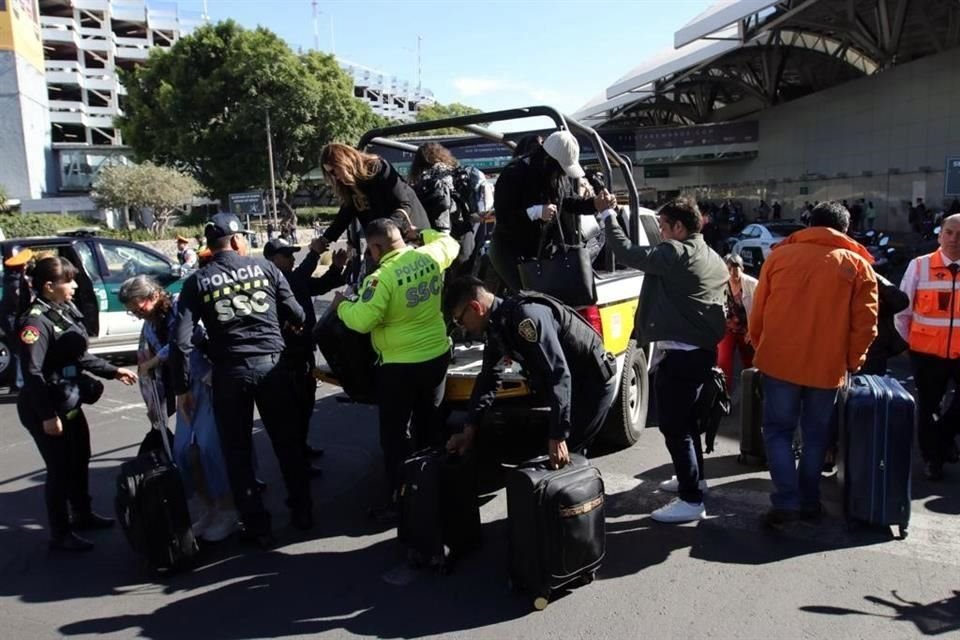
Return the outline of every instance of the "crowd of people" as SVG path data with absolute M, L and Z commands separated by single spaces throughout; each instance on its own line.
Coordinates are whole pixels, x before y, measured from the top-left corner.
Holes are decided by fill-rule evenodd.
M 943 464 L 956 459 L 952 426 L 939 418 L 939 404 L 949 380 L 960 383 L 960 328 L 953 327 L 960 256 L 960 215 L 945 218 L 938 251 L 913 261 L 899 290 L 873 273 L 871 253 L 848 236 L 852 213 L 840 203 L 823 202 L 809 209 L 808 228 L 791 235 L 769 256 L 757 280 L 744 273 L 739 256 L 722 257 L 705 239 L 708 220 L 692 197 L 675 198 L 657 210 L 662 242 L 652 246 L 636 246 L 619 225 L 616 198 L 602 187 L 585 185 L 576 138 L 564 131 L 528 142 L 502 174 L 492 195 L 483 177 L 461 170 L 450 153 L 427 144 L 408 183 L 384 158 L 332 143 L 322 151 L 321 167 L 342 205 L 332 225 L 312 240 L 299 266 L 295 254 L 303 249 L 280 236 L 267 242 L 262 258 L 252 256 L 239 218 L 227 212 L 214 215 L 204 229 L 205 250 L 195 255 L 179 248 L 192 270 L 177 298 L 145 275 L 126 280 L 118 296 L 129 312 L 144 320 L 137 373 L 114 366 L 87 353 L 87 335 L 72 299 L 77 269 L 64 258 L 42 257 L 31 270 L 33 300 L 20 316 L 18 330 L 24 381 L 18 401 L 19 417 L 33 437 L 47 467 L 46 497 L 53 549 L 86 550 L 92 546 L 79 532 L 113 524 L 91 509 L 86 477 L 91 445 L 82 406 L 96 401 L 103 387 L 83 371 L 148 388 L 148 411 L 160 423 L 176 415 L 174 454 L 189 490 L 201 498 L 195 529 L 204 540 L 218 541 L 238 530 L 241 538 L 267 548 L 273 544 L 271 514 L 264 508 L 252 440 L 253 412 L 256 404 L 282 471 L 292 526 L 305 531 L 314 527 L 310 480 L 322 472 L 309 462 L 323 453 L 306 442 L 315 402 L 313 297 L 337 289 L 331 311 L 351 330 L 369 334 L 378 358 L 375 388 L 387 490 L 370 515 L 387 521 L 396 518 L 401 463 L 415 447 L 434 445 L 463 453 L 472 448 L 496 393 L 502 356 L 521 362 L 532 385 L 545 394 L 550 410 L 544 451 L 555 468 L 593 441 L 617 392 L 616 363 L 596 331 L 572 308 L 548 296 L 521 289 L 517 260 L 541 254 L 550 221 L 589 215 L 602 228 L 603 241 L 619 262 L 645 273 L 634 331 L 641 343 L 656 343 L 656 395 L 660 426 L 675 475 L 660 486 L 678 498 L 652 513 L 653 520 L 671 523 L 704 519 L 706 478 L 695 412 L 697 393 L 717 364 L 731 383 L 735 356 L 763 372 L 763 433 L 774 489 L 767 525 L 820 517 L 819 475 L 834 441 L 832 418 L 839 391 L 850 373 L 884 373 L 887 358 L 909 347 L 919 394 L 921 448 L 930 478 L 942 477 Z M 485 341 L 484 359 L 462 431 L 446 433 L 441 412 L 450 353 L 449 322 Z M 490 259 L 504 286 L 497 291 L 475 277 L 447 271 L 470 256 L 461 251 L 477 228 L 476 215 L 494 205 L 496 220 Z M 338 249 L 326 274 L 314 277 L 321 255 L 354 223 L 362 227 L 366 250 L 358 268 L 356 290 L 345 289 L 350 253 Z M 421 185 L 446 183 L 445 210 L 438 210 Z M 799 467 L 794 462 L 792 440 L 799 424 L 804 444 Z

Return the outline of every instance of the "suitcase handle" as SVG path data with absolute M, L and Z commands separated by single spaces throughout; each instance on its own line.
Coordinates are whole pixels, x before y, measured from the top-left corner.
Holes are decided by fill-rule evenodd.
M 506 469 L 517 469 L 534 468 L 550 461 L 549 455 L 544 455 L 516 464 L 501 463 L 501 466 Z

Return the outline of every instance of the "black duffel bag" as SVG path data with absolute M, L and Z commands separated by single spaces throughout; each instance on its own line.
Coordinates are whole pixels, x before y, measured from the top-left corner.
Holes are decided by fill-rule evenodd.
M 377 357 L 371 343 L 370 335 L 359 333 L 348 328 L 338 316 L 331 305 L 318 321 L 313 334 L 313 339 L 330 368 L 333 375 L 344 391 L 353 401 L 364 403 L 376 403 L 375 382 L 375 368 Z

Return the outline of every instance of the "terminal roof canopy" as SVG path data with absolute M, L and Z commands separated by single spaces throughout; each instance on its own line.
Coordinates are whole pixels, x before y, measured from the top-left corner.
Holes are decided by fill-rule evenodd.
M 627 73 L 575 113 L 574 117 L 593 125 L 638 126 L 685 125 L 727 121 L 901 64 L 960 45 L 960 1 L 948 0 L 721 0 L 678 30 L 674 37 L 676 48 L 665 51 Z

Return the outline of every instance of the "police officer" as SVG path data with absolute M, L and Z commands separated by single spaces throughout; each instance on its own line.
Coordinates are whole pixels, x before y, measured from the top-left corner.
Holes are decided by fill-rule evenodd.
M 67 259 L 47 256 L 36 264 L 32 276 L 36 299 L 21 319 L 19 327 L 20 359 L 23 368 L 24 384 L 17 401 L 18 417 L 34 439 L 46 466 L 45 496 L 51 535 L 50 548 L 67 551 L 88 551 L 94 546 L 90 541 L 78 535 L 76 531 L 110 528 L 114 520 L 92 512 L 88 486 L 88 469 L 90 454 L 89 428 L 80 404 L 96 402 L 102 392 L 104 385 L 81 373 L 85 370 L 106 379 L 116 379 L 130 386 L 138 380 L 135 373 L 114 366 L 87 352 L 88 338 L 79 310 L 71 303 L 77 286 L 74 280 L 78 271 Z M 68 517 L 68 504 L 73 517 Z
M 295 400 L 289 370 L 280 363 L 280 355 L 284 348 L 278 317 L 281 312 L 290 324 L 302 324 L 305 316 L 282 273 L 268 261 L 247 256 L 248 246 L 237 217 L 229 213 L 220 213 L 213 216 L 205 228 L 207 243 L 213 254 L 212 260 L 185 281 L 179 301 L 175 333 L 177 349 L 172 350 L 175 389 L 178 395 L 178 409 L 191 415 L 193 404 L 189 391 L 189 375 L 185 363 L 192 346 L 193 331 L 198 321 L 202 321 L 208 333 L 210 358 L 213 363 L 212 381 L 214 410 L 235 503 L 242 520 L 241 537 L 264 547 L 272 545 L 270 514 L 265 509 L 256 486 L 251 458 L 254 402 L 257 407 L 278 459 L 287 489 L 292 524 L 301 530 L 311 529 L 313 522 L 307 463 L 293 407 Z
M 314 409 L 317 384 L 312 372 L 316 366 L 312 334 L 317 319 L 311 297 L 321 295 L 343 284 L 343 272 L 347 259 L 347 251 L 341 250 L 334 253 L 331 266 L 324 275 L 314 278 L 313 274 L 319 263 L 320 255 L 323 251 L 321 243 L 315 240 L 310 244 L 309 253 L 295 269 L 295 254 L 302 248 L 291 244 L 284 238 L 275 238 L 266 243 L 263 253 L 264 257 L 275 265 L 285 276 L 297 301 L 303 309 L 306 318 L 301 329 L 294 330 L 285 322 L 285 318 L 280 317 L 285 345 L 283 360 L 289 367 L 293 376 L 297 398 L 297 406 L 301 412 L 299 419 L 305 450 L 308 456 L 314 458 L 322 455 L 324 450 L 312 448 L 307 441 L 311 419 Z M 321 469 L 311 465 L 310 472 L 314 478 L 322 475 Z
M 368 252 L 378 268 L 363 280 L 358 302 L 349 301 L 338 291 L 333 302 L 339 318 L 352 330 L 371 334 L 373 347 L 380 357 L 377 378 L 380 434 L 389 491 L 387 508 L 371 514 L 387 520 L 393 516 L 397 490 L 400 485 L 400 466 L 411 450 L 411 435 L 418 448 L 435 442 L 442 426 L 439 407 L 443 399 L 447 367 L 450 359 L 450 344 L 441 308 L 443 273 L 459 255 L 459 244 L 449 236 L 430 229 L 422 231 L 423 246 L 415 249 L 406 246 L 398 226 L 391 219 L 381 218 L 369 222 L 365 230 Z
M 506 355 L 521 364 L 535 390 L 545 394 L 550 404 L 548 455 L 554 468 L 559 468 L 570 462 L 569 452 L 583 450 L 597 434 L 616 394 L 617 386 L 615 358 L 604 349 L 601 336 L 575 311 L 556 299 L 531 291 L 522 291 L 506 298 L 495 297 L 477 278 L 465 277 L 451 283 L 446 294 L 446 306 L 455 322 L 472 335 L 485 335 L 483 364 L 472 394 L 467 422 L 462 433 L 452 436 L 447 443 L 448 450 L 463 452 L 471 447 L 485 412 L 493 403 L 499 381 L 498 363 Z

